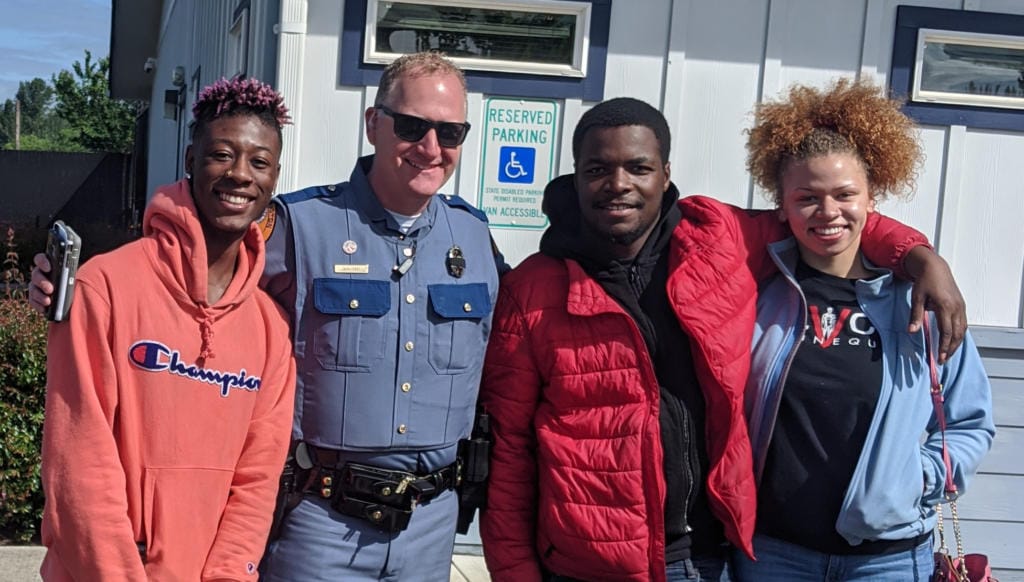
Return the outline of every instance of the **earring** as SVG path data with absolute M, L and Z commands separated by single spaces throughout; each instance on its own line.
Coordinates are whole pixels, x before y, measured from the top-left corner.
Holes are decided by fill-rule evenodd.
M 225 176 L 229 178 L 232 177 L 232 169 L 231 171 L 230 169 L 226 171 Z
M 186 171 L 184 175 L 184 176 L 187 180 L 191 180 L 192 179 L 192 175 L 191 173 Z

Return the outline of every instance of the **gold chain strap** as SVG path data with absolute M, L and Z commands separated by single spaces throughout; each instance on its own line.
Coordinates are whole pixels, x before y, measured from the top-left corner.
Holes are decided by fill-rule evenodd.
M 953 521 L 954 538 L 956 549 L 955 559 L 953 563 L 955 570 L 955 575 L 958 582 L 970 582 L 968 575 L 966 561 L 964 558 L 964 553 L 956 500 L 947 496 L 948 504 Z M 941 503 L 936 507 L 937 517 L 937 522 L 936 527 L 939 537 L 939 546 L 938 551 L 945 555 L 949 555 L 949 550 L 946 544 L 943 519 L 944 511 Z

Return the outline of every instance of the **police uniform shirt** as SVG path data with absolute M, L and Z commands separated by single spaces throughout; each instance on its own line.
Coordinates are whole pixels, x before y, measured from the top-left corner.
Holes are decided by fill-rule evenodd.
M 351 459 L 406 470 L 433 470 L 454 461 L 457 441 L 469 435 L 498 282 L 485 215 L 458 197 L 436 194 L 405 235 L 371 190 L 367 178 L 373 156 L 360 159 L 347 183 L 312 188 L 277 197 L 267 225 L 267 262 L 262 286 L 286 309 L 291 320 L 298 371 L 293 437 L 320 446 L 354 452 Z M 443 450 L 423 468 L 423 458 L 414 454 L 402 458 L 382 452 Z

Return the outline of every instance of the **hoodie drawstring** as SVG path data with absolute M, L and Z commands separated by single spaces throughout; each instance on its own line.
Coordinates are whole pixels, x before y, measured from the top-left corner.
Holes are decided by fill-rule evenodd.
M 213 318 L 206 314 L 204 314 L 203 318 L 200 322 L 200 328 L 202 340 L 201 350 L 198 358 L 205 365 L 206 360 L 215 356 L 212 350 L 212 343 L 214 335 L 213 326 Z

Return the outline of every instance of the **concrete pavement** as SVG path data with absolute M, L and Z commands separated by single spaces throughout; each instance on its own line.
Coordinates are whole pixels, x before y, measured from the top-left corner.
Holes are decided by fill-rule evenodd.
M 37 546 L 0 546 L 0 582 L 35 582 L 40 580 L 38 573 L 39 567 L 45 553 L 45 549 Z M 482 557 L 466 555 L 455 555 L 452 560 L 450 582 L 489 582 L 490 578 Z
M 45 549 L 37 546 L 0 546 L 0 582 L 27 582 L 40 580 L 38 573 L 39 567 L 45 553 Z

